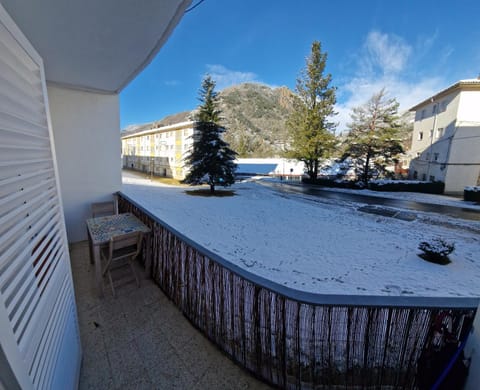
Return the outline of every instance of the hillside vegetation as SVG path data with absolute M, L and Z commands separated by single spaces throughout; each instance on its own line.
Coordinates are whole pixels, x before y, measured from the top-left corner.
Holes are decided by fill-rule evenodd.
M 260 84 L 246 83 L 227 88 L 219 93 L 220 104 L 224 125 L 228 128 L 224 138 L 241 157 L 276 157 L 282 155 L 285 146 L 288 142 L 288 134 L 286 126 L 286 122 L 293 109 L 293 102 L 296 97 L 287 87 L 273 88 Z

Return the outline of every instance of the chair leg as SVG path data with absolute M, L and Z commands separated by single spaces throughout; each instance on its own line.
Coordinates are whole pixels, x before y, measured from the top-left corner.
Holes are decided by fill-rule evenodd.
M 87 229 L 88 242 L 89 246 L 89 250 L 90 264 L 94 264 L 93 251 L 93 245 Z
M 108 276 L 110 283 L 112 291 L 113 297 L 116 298 L 116 294 L 112 278 L 111 273 L 108 269 Z
M 133 263 L 133 259 L 132 261 L 129 261 L 129 264 L 136 281 L 137 285 L 137 287 L 140 287 L 140 282 L 137 274 L 132 263 Z

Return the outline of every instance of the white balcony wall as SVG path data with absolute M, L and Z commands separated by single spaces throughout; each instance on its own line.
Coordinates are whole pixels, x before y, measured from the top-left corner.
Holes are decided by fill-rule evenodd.
M 108 95 L 69 89 L 48 85 L 48 94 L 58 165 L 60 185 L 66 222 L 68 242 L 77 242 L 87 239 L 85 221 L 90 215 L 90 205 L 93 202 L 111 199 L 113 193 L 119 190 L 121 186 L 121 150 L 119 114 L 119 98 L 117 94 Z
M 477 185 L 480 175 L 480 158 L 479 154 L 480 146 L 480 122 L 476 126 L 474 122 L 457 122 L 457 127 L 455 135 L 451 143 L 451 148 L 449 158 L 449 165 L 446 176 L 445 185 L 445 193 L 458 194 L 463 194 L 464 187 L 473 185 Z

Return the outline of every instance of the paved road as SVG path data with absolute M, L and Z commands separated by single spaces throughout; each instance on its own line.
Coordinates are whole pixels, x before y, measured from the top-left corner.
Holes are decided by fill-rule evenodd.
M 441 205 L 405 200 L 392 199 L 366 195 L 350 193 L 323 190 L 319 187 L 307 185 L 300 185 L 284 184 L 272 182 L 265 182 L 263 183 L 279 191 L 286 193 L 300 193 L 329 199 L 333 199 L 346 201 L 350 201 L 372 205 L 377 205 L 400 208 L 416 211 L 439 213 L 445 215 L 456 218 L 471 220 L 480 221 L 480 210 L 476 210 L 458 207 Z

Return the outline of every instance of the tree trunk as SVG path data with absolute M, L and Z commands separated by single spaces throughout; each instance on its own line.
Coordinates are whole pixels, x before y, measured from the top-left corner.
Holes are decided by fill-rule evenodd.
M 313 161 L 311 160 L 309 160 L 307 164 L 307 172 L 309 176 L 312 181 L 315 181 L 316 178 L 313 167 Z
M 214 184 L 210 184 L 210 193 L 213 194 L 214 194 L 215 190 L 215 186 Z
M 366 160 L 364 169 L 363 178 L 363 182 L 367 188 L 369 179 L 368 181 L 369 168 L 370 154 L 371 153 L 367 152 Z

